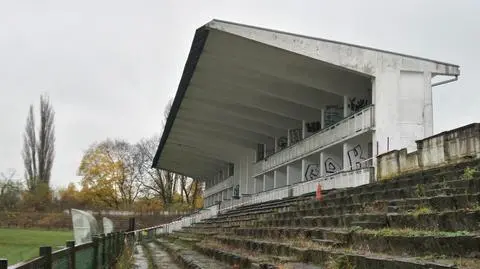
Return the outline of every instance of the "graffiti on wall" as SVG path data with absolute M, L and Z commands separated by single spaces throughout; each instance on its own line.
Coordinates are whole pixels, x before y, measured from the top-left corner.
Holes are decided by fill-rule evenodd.
M 369 103 L 370 102 L 366 99 L 358 98 L 354 97 L 348 99 L 348 107 L 352 113 L 358 112 L 359 111 L 363 108 L 367 106 Z
M 291 129 L 289 130 L 290 142 L 291 145 L 296 143 L 302 140 L 302 128 L 299 128 L 295 129 Z
M 327 158 L 324 163 L 325 167 L 325 170 L 326 174 L 332 174 L 341 171 L 341 167 L 336 161 L 331 158 Z
M 309 164 L 306 169 L 305 176 L 305 180 L 308 181 L 316 179 L 320 177 L 320 173 L 319 164 Z
M 366 160 L 363 156 L 363 153 L 362 148 L 360 145 L 356 145 L 356 146 L 347 152 L 348 160 L 349 158 L 350 169 L 357 169 L 362 167 L 362 165 L 364 166 L 367 164 L 363 161 Z

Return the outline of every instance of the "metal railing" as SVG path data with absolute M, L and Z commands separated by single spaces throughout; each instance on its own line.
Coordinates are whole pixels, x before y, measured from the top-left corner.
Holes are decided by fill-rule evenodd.
M 215 217 L 218 212 L 218 204 L 210 207 L 203 209 L 198 212 L 188 216 L 183 217 L 178 220 L 160 226 L 155 229 L 155 234 L 162 233 L 170 233 L 174 231 L 178 231 L 184 227 L 188 227 L 195 223 L 196 223 L 208 218 Z
M 39 257 L 30 260 L 25 262 L 21 262 L 8 267 L 8 261 L 4 259 L 0 259 L 0 269 L 76 269 L 83 269 L 112 268 L 124 249 L 126 234 L 122 232 L 116 232 L 104 235 L 94 236 L 92 242 L 79 245 L 75 245 L 75 241 L 67 241 L 65 248 L 52 252 L 52 247 L 48 246 L 40 247 L 39 252 Z
M 363 168 L 354 169 L 348 168 L 331 175 L 323 176 L 313 180 L 301 182 L 295 184 L 274 189 L 254 194 L 247 197 L 241 197 L 240 199 L 234 200 L 230 203 L 222 203 L 220 206 L 220 213 L 222 213 L 237 207 L 274 200 L 282 199 L 291 196 L 299 196 L 308 193 L 314 192 L 316 189 L 318 184 L 321 184 L 323 190 L 335 189 L 339 188 L 354 187 L 370 183 L 373 182 L 374 168 L 366 164 L 370 164 L 373 158 L 362 161 Z
M 310 136 L 258 162 L 253 165 L 253 172 L 255 177 L 295 161 L 299 160 L 304 157 L 341 142 L 365 132 L 374 127 L 374 106 L 369 106 L 353 114 L 334 124 L 329 126 Z

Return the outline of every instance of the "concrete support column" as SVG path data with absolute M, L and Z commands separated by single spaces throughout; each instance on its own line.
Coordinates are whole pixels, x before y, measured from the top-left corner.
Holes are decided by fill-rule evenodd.
M 320 176 L 322 176 L 322 177 L 326 175 L 325 167 L 324 163 L 325 165 L 325 152 L 321 151 L 323 152 L 320 152 L 319 161 L 319 166 L 320 166 L 319 168 Z
M 260 191 L 265 191 L 266 190 L 266 186 L 267 176 L 266 174 L 263 175 L 262 190 Z
M 343 110 L 343 115 L 344 117 L 348 117 L 350 113 L 348 106 L 348 96 L 343 96 L 344 101 L 343 104 L 344 102 L 343 107 L 344 105 Z
M 302 182 L 306 180 L 305 176 L 307 168 L 308 163 L 307 162 L 305 159 L 302 159 L 301 164 L 301 177 L 300 181 Z
M 424 133 L 424 137 L 428 137 L 433 135 L 433 110 L 432 93 L 431 80 L 432 76 L 430 72 L 425 72 L 424 75 L 425 98 L 424 105 L 423 116 L 424 114 L 424 127 L 425 125 Z
M 321 109 L 321 129 L 324 129 L 326 127 L 325 124 L 325 109 Z
M 302 120 L 302 139 L 305 139 L 306 137 L 307 130 L 306 129 L 306 121 L 304 120 Z
M 348 150 L 351 146 L 346 142 L 344 142 L 343 145 L 343 160 L 342 162 L 343 170 L 351 170 L 352 168 L 350 164 L 350 162 L 348 156 Z

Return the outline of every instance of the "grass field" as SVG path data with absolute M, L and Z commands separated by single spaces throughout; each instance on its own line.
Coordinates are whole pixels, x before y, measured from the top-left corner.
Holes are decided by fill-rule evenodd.
M 73 240 L 73 231 L 52 231 L 16 229 L 6 229 L 0 228 L 0 258 L 7 258 L 9 266 L 10 265 L 35 257 L 39 255 L 39 246 L 51 246 L 54 250 L 62 248 L 65 246 L 66 241 Z

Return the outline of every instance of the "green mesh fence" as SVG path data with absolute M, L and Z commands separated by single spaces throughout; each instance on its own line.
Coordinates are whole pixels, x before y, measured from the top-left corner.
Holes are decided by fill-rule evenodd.
M 71 248 L 67 248 L 51 253 L 51 260 L 47 259 L 51 262 L 51 269 L 67 269 L 72 267 L 71 264 L 72 259 L 75 261 L 75 268 L 80 269 L 107 268 L 113 264 L 123 249 L 125 235 L 120 233 L 114 236 L 100 237 L 98 241 L 95 238 L 94 242 L 75 246 L 73 255 L 75 257 L 72 257 Z M 43 264 L 47 261 L 45 257 L 36 258 L 15 268 L 18 269 L 43 269 L 48 267 Z M 95 243 L 99 244 L 95 253 Z
M 89 269 L 94 268 L 93 265 L 94 250 L 93 246 L 91 247 L 87 247 L 83 249 L 79 250 L 76 251 L 75 256 L 75 268 L 78 269 Z
M 103 245 L 101 241 L 99 241 L 98 246 L 97 264 L 97 266 L 100 267 L 100 269 L 103 264 L 103 258 L 102 254 L 103 250 Z
M 62 269 L 69 268 L 69 251 L 67 250 L 63 250 L 54 254 L 54 255 L 52 258 L 52 269 Z

